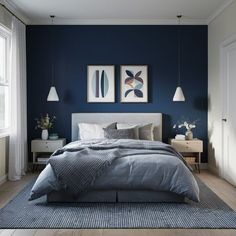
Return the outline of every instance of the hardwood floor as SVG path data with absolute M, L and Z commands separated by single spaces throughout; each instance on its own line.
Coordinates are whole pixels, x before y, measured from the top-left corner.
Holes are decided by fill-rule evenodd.
M 71 229 L 64 229 L 60 230 L 56 229 L 37 229 L 21 230 L 9 229 L 11 230 L 4 229 L 0 229 L 0 236 L 63 236 L 61 235 L 70 236 L 142 236 L 152 236 L 156 235 L 161 236 L 236 236 L 236 230 L 216 229 L 150 229 L 93 229 L 89 230 L 85 229 L 77 230 Z M 236 189 L 231 185 L 225 181 L 207 171 L 202 171 L 202 173 L 198 175 L 201 180 L 209 187 L 232 208 L 236 211 Z M 0 186 L 0 208 L 9 202 L 35 175 L 36 174 L 30 174 L 23 177 L 22 180 L 15 182 L 7 182 Z
M 19 181 L 9 182 L 11 181 L 6 182 L 0 186 L 0 208 L 1 208 L 9 202 L 13 197 L 17 195 L 17 193 L 27 185 L 37 174 L 29 174 L 25 176 L 23 176 L 23 178 Z
M 198 177 L 210 188 L 234 210 L 236 211 L 236 188 L 224 180 L 206 171 L 205 171 L 200 174 L 198 174 Z

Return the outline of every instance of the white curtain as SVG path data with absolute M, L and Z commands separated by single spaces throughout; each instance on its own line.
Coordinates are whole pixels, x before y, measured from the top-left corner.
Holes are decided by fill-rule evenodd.
M 27 110 L 26 87 L 26 32 L 25 25 L 18 20 L 14 16 L 12 19 L 12 32 L 10 66 L 10 96 L 11 116 L 10 129 L 9 152 L 9 169 L 8 178 L 13 181 L 18 180 L 24 175 L 27 168 Z

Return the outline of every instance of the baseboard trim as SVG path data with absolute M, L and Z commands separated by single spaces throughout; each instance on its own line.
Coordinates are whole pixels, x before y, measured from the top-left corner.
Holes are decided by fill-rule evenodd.
M 218 169 L 215 167 L 213 167 L 209 165 L 209 171 L 218 176 L 220 176 L 219 169 Z
M 208 169 L 208 163 L 201 163 L 200 165 L 200 169 L 204 170 Z
M 5 176 L 1 176 L 0 179 L 0 185 L 1 185 L 7 181 L 7 175 L 3 175 Z

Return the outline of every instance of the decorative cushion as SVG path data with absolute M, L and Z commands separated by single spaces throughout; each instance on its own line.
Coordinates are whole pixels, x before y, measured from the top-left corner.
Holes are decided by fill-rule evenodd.
M 127 129 L 134 129 L 135 135 L 134 134 L 134 139 L 139 139 L 139 125 L 124 124 L 118 123 L 117 124 L 117 128 L 118 130 Z
M 117 127 L 118 131 L 120 129 L 135 128 L 136 130 L 135 135 L 135 139 L 148 140 L 154 141 L 154 135 L 153 133 L 154 127 L 152 123 L 148 124 L 129 124 L 117 123 Z
M 104 128 L 104 134 L 105 138 L 112 139 L 134 139 L 135 137 L 135 129 L 118 129 L 120 130 L 111 128 L 107 127 L 109 128 Z
M 154 136 L 153 133 L 154 127 L 152 123 L 148 124 L 147 124 L 139 127 L 139 139 L 142 140 L 148 140 L 152 141 L 154 140 Z

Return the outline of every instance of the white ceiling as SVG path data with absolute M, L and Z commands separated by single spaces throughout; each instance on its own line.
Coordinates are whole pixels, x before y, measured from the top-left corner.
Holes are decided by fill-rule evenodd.
M 31 24 L 50 24 L 49 15 L 53 14 L 57 16 L 55 22 L 58 24 L 107 24 L 124 24 L 128 23 L 139 24 L 176 24 L 176 14 L 180 13 L 184 16 L 183 23 L 203 24 L 210 20 L 234 0 L 4 0 L 5 3 L 8 4 Z

